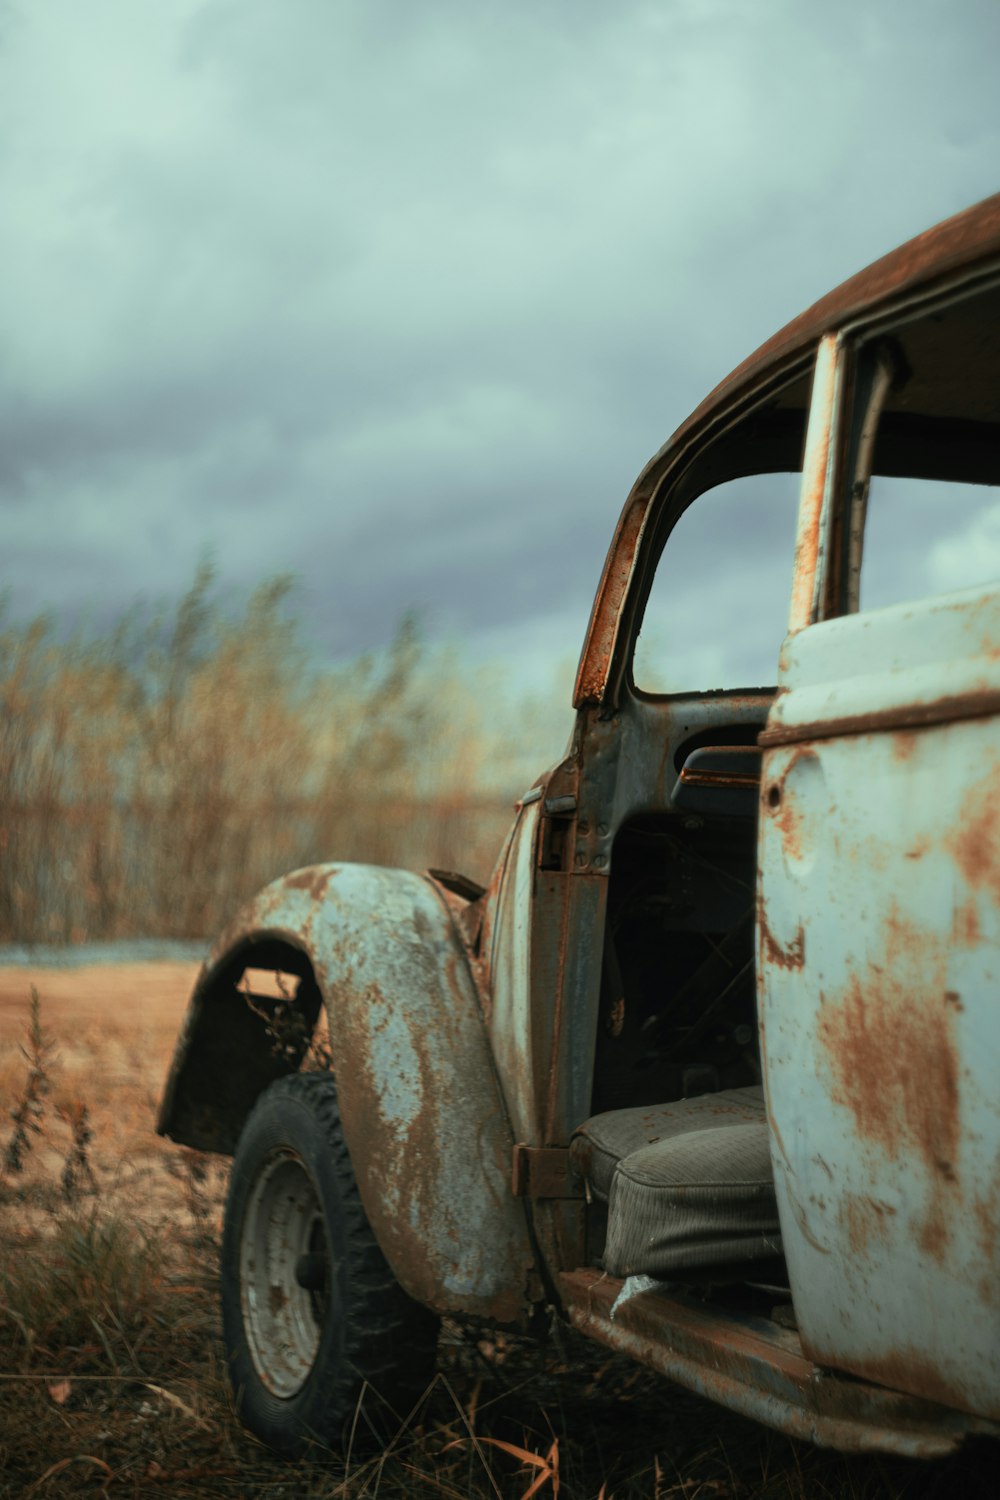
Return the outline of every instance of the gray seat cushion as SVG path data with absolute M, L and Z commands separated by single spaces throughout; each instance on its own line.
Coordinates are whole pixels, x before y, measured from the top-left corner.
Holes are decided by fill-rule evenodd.
M 729 1267 L 772 1259 L 782 1253 L 771 1167 L 769 1137 L 762 1090 L 757 1087 L 710 1094 L 655 1107 L 612 1112 L 587 1121 L 574 1136 L 572 1157 L 596 1197 L 609 1199 L 609 1214 L 604 1266 L 610 1274 L 669 1277 L 671 1273 L 715 1266 Z
M 571 1154 L 575 1166 L 586 1179 L 594 1196 L 607 1202 L 615 1168 L 619 1161 L 645 1146 L 692 1132 L 718 1127 L 767 1122 L 762 1087 L 758 1085 L 706 1094 L 662 1104 L 608 1112 L 593 1117 L 578 1128 L 571 1143 Z

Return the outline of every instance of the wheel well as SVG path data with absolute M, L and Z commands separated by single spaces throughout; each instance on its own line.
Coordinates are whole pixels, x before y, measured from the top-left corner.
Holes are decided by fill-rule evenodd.
M 170 1079 L 158 1127 L 160 1132 L 185 1145 L 231 1155 L 248 1114 L 259 1094 L 276 1079 L 299 1070 L 311 1043 L 321 1008 L 321 995 L 308 953 L 287 939 L 264 936 L 244 940 L 200 979 L 191 1004 L 180 1055 Z

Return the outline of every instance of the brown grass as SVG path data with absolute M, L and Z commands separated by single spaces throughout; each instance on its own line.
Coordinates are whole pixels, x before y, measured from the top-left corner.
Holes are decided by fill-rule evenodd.
M 0 1096 L 14 1108 L 33 1064 L 20 1050 L 28 1041 L 31 984 L 40 994 L 39 1024 L 54 1046 L 44 1054 L 45 1109 L 19 1170 L 0 1179 L 0 1495 L 247 1496 L 357 1500 L 364 1496 L 507 1497 L 576 1500 L 723 1500 L 727 1497 L 985 1497 L 995 1494 L 995 1450 L 929 1465 L 827 1455 L 732 1416 L 561 1330 L 543 1347 L 500 1334 L 444 1328 L 438 1380 L 386 1449 L 287 1465 L 262 1449 L 235 1420 L 225 1376 L 216 1309 L 216 1250 L 227 1163 L 162 1143 L 152 1133 L 153 1109 L 196 966 L 181 964 L 138 964 L 58 970 L 0 970 Z M 83 1146 L 92 1176 L 80 1173 L 67 1195 L 64 1168 L 81 1142 L 75 1125 L 83 1105 L 93 1135 Z M 13 1125 L 0 1124 L 0 1150 Z

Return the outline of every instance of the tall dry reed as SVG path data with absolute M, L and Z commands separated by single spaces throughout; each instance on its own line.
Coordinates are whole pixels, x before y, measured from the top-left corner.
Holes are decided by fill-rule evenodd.
M 205 563 L 176 607 L 157 616 L 132 611 L 107 629 L 65 635 L 49 617 L 0 629 L 0 942 L 69 942 L 135 936 L 202 937 L 219 929 L 239 902 L 281 872 L 323 859 L 357 860 L 411 867 L 442 866 L 486 878 L 510 817 L 510 798 L 524 788 L 491 786 L 482 773 L 491 750 L 466 684 L 444 649 L 427 647 L 412 616 L 404 616 L 388 652 L 319 671 L 302 643 L 286 576 L 265 581 L 235 610 L 225 607 L 211 567 Z

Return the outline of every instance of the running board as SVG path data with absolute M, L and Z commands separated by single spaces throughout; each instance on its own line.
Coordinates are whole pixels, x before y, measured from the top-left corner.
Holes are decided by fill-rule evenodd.
M 949 1454 L 971 1435 L 1000 1436 L 999 1424 L 817 1367 L 804 1354 L 796 1332 L 762 1317 L 733 1314 L 715 1309 L 675 1286 L 639 1292 L 611 1311 L 625 1282 L 595 1270 L 581 1269 L 558 1276 L 564 1307 L 571 1324 L 590 1337 L 641 1362 L 696 1393 L 792 1436 L 845 1452 L 885 1452 L 913 1458 L 933 1458 Z

